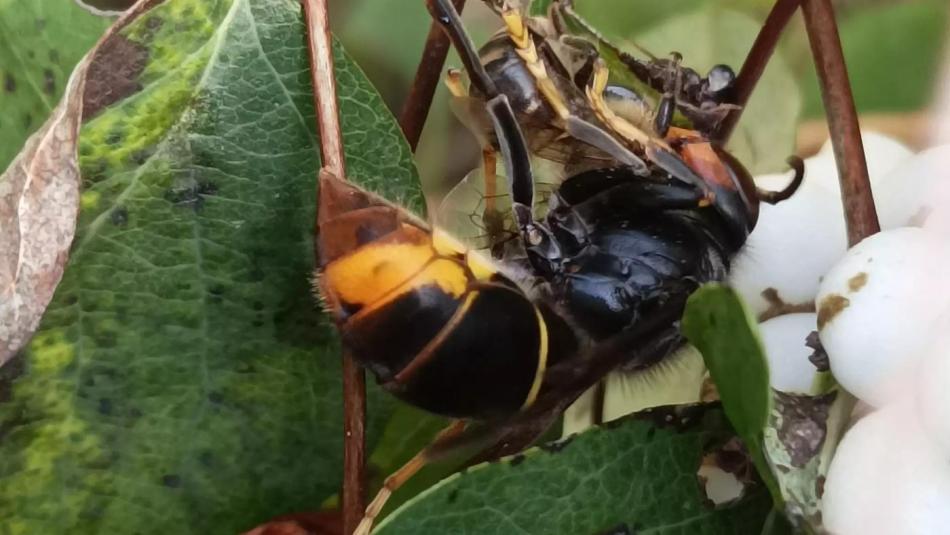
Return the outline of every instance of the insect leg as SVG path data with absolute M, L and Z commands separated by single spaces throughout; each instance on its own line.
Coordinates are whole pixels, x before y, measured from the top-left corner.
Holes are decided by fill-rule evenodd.
M 460 98 L 467 98 L 469 95 L 467 90 L 464 84 L 461 71 L 451 68 L 447 70 L 444 80 L 446 86 L 453 97 Z
M 616 114 L 607 104 L 603 96 L 604 90 L 606 89 L 609 76 L 609 69 L 602 58 L 597 58 L 594 63 L 592 76 L 586 90 L 588 100 L 597 117 L 623 138 L 645 147 L 654 142 L 655 136 L 652 136 L 637 126 Z
M 496 95 L 498 91 L 494 82 L 487 73 L 482 64 L 474 44 L 464 28 L 458 13 L 450 0 L 426 0 L 427 7 L 432 17 L 441 24 L 443 29 L 453 44 L 460 57 L 464 67 L 470 78 L 473 86 L 480 92 L 489 97 Z
M 496 168 L 497 164 L 496 152 L 490 143 L 480 138 L 482 145 L 482 152 L 483 174 L 485 205 L 483 220 L 494 216 L 496 212 L 497 184 Z M 445 83 L 453 97 L 461 99 L 468 98 L 469 94 L 462 80 L 462 73 L 456 69 L 448 69 L 445 78 Z
M 665 137 L 671 124 L 676 110 L 677 98 L 682 89 L 682 72 L 680 66 L 683 57 L 678 53 L 674 52 L 671 66 L 669 76 L 664 85 L 664 91 L 657 106 L 656 114 L 654 120 L 654 129 L 660 137 Z
M 418 453 L 395 472 L 387 477 L 378 493 L 367 507 L 360 523 L 354 531 L 352 535 L 369 535 L 376 518 L 382 510 L 391 495 L 427 464 L 432 461 L 433 454 L 442 444 L 453 440 L 460 436 L 465 429 L 466 423 L 459 419 L 438 433 L 432 443 Z
M 534 190 L 534 183 L 529 153 L 526 141 L 506 96 L 498 95 L 487 102 L 487 111 L 492 121 L 500 149 L 502 153 L 511 192 L 512 204 L 514 216 L 519 229 L 525 231 L 534 223 L 532 213 Z
M 641 159 L 602 128 L 574 114 L 561 94 L 554 81 L 549 75 L 544 62 L 539 55 L 531 34 L 519 10 L 506 4 L 501 14 L 506 25 L 507 31 L 516 51 L 535 80 L 539 91 L 564 125 L 566 131 L 573 137 L 603 151 L 622 164 L 635 168 L 639 174 L 646 174 L 648 168 Z

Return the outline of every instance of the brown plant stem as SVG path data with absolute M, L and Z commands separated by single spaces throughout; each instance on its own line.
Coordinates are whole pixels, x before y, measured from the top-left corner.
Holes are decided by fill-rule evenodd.
M 336 85 L 327 6 L 327 0 L 304 0 L 303 5 L 307 30 L 315 104 L 321 143 L 321 154 L 324 169 L 340 178 L 346 177 L 346 173 L 337 100 Z M 352 533 L 362 517 L 365 506 L 365 429 L 366 401 L 364 372 L 344 350 L 342 358 L 342 372 L 344 404 L 343 438 L 344 450 L 344 476 L 342 496 L 343 532 L 347 534 Z
M 450 45 L 449 40 L 441 26 L 433 20 L 430 27 L 412 86 L 400 112 L 399 124 L 412 151 L 415 152 L 430 110 L 435 91 L 439 82 Z M 464 8 L 465 0 L 452 0 L 456 9 L 460 14 Z
M 730 112 L 719 126 L 715 134 L 714 138 L 724 144 L 731 136 L 754 89 L 762 75 L 775 49 L 784 29 L 799 6 L 801 0 L 777 0 L 765 21 L 750 50 L 737 76 L 735 85 L 736 97 L 736 104 L 741 107 Z
M 880 227 L 875 209 L 853 96 L 848 76 L 834 13 L 829 0 L 801 0 L 805 23 L 816 67 L 838 171 L 847 230 L 849 245 L 853 246 L 864 238 L 879 231 Z

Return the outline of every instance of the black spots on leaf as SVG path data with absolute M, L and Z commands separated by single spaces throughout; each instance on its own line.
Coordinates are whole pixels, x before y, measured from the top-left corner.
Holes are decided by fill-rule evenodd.
M 672 429 L 681 432 L 685 432 L 703 423 L 704 417 L 708 409 L 716 404 L 707 404 L 697 403 L 699 404 L 655 407 L 637 413 L 631 417 L 640 420 L 645 420 L 651 423 L 655 429 Z
M 208 394 L 207 398 L 210 403 L 215 404 L 220 404 L 224 402 L 224 397 L 221 393 L 216 391 L 213 391 Z
M 512 457 L 511 458 L 509 462 L 510 466 L 515 467 L 523 463 L 525 459 L 525 455 L 521 454 L 517 454 Z
M 162 27 L 166 21 L 160 16 L 153 13 L 145 16 L 144 24 L 141 26 L 145 29 L 142 33 L 142 37 L 145 42 L 151 42 L 157 33 Z
M 218 284 L 214 284 L 208 288 L 208 297 L 207 299 L 210 304 L 219 304 L 223 301 L 223 297 L 225 290 L 223 286 Z
M 24 128 L 30 128 L 33 123 L 33 117 L 31 113 L 25 113 L 23 116 L 23 124 Z
M 121 227 L 127 226 L 129 218 L 129 215 L 127 209 L 121 206 L 118 206 L 111 211 L 109 217 L 112 224 L 116 226 Z
M 52 70 L 46 67 L 43 71 L 43 92 L 50 96 L 55 96 L 56 92 L 55 76 Z
M 625 522 L 620 524 L 612 527 L 602 531 L 596 533 L 595 535 L 636 535 L 637 531 L 630 528 Z
M 575 436 L 571 435 L 560 440 L 540 445 L 539 448 L 546 452 L 553 454 L 556 454 L 560 452 L 573 442 Z
M 452 504 L 456 502 L 458 498 L 458 489 L 452 489 L 448 494 L 446 499 L 446 503 L 448 504 Z
M 121 35 L 115 34 L 102 43 L 89 66 L 87 73 L 86 89 L 83 96 L 83 119 L 86 123 L 103 109 L 141 90 L 142 86 L 138 79 L 145 67 L 150 53 L 146 47 Z
M 113 403 L 111 399 L 105 398 L 99 399 L 97 410 L 100 415 L 107 416 L 111 415 L 113 412 Z
M 217 194 L 218 188 L 216 184 L 210 181 L 202 181 L 188 180 L 168 189 L 165 194 L 165 199 L 177 206 L 188 207 L 197 212 L 203 208 L 206 197 Z
M 48 53 L 48 57 L 50 61 L 51 62 L 57 64 L 59 63 L 60 59 L 59 52 L 55 49 L 50 49 Z
M 214 456 L 212 452 L 207 450 L 200 453 L 198 457 L 198 462 L 203 466 L 209 468 L 213 465 L 214 460 Z
M 99 159 L 92 162 L 83 162 L 82 169 L 82 183 L 83 189 L 87 189 L 108 177 L 108 162 L 104 159 Z
M 95 342 L 98 348 L 115 348 L 118 342 L 118 334 L 115 330 L 109 329 L 98 330 L 94 335 Z
M 125 136 L 124 131 L 120 128 L 114 128 L 105 136 L 105 142 L 109 145 L 114 147 L 122 142 Z
M 137 166 L 141 166 L 145 164 L 148 160 L 154 153 L 154 149 L 152 146 L 147 148 L 139 149 L 132 152 L 129 156 L 129 161 Z
M 14 93 L 17 87 L 16 80 L 13 75 L 9 73 L 5 73 L 3 79 L 3 86 L 4 92 L 9 93 Z
M 181 477 L 176 474 L 166 474 L 161 477 L 162 486 L 163 485 L 166 487 L 175 489 L 180 487 L 182 483 Z

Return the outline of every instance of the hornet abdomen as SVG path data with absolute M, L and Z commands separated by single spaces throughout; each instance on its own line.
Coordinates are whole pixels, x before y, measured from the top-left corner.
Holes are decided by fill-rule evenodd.
M 402 209 L 338 179 L 322 175 L 319 238 L 320 264 L 319 289 L 341 333 L 343 343 L 358 361 L 373 372 L 384 387 L 411 404 L 445 416 L 485 419 L 512 414 L 532 404 L 540 388 L 550 351 L 548 322 L 558 320 L 543 312 L 512 282 L 489 262 L 439 229 L 432 230 Z

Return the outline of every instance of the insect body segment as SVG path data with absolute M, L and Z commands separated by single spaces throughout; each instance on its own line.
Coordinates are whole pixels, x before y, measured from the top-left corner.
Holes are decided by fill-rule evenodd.
M 360 362 L 373 371 L 384 387 L 408 402 L 436 413 L 458 417 L 488 419 L 513 413 L 531 404 L 537 395 L 550 356 L 549 318 L 510 280 L 487 261 L 440 230 L 432 230 L 400 209 L 331 176 L 322 176 L 320 237 L 321 267 L 320 288 L 346 345 Z M 345 202 L 333 203 L 333 198 L 344 198 Z

